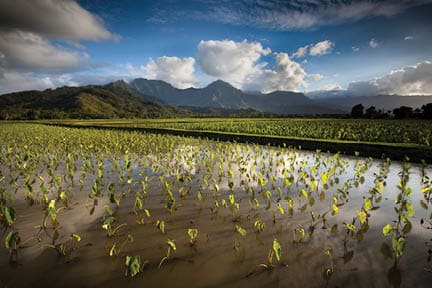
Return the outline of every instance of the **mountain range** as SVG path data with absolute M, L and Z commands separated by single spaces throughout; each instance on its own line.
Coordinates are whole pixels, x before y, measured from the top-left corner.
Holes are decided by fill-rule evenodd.
M 432 103 L 432 96 L 409 96 L 387 95 L 352 97 L 347 97 L 340 91 L 319 91 L 306 94 L 296 92 L 280 91 L 264 94 L 257 92 L 244 92 L 219 79 L 203 88 L 195 88 L 179 89 L 161 80 L 150 80 L 139 78 L 127 83 L 119 80 L 106 85 L 92 85 L 77 87 L 63 87 L 41 91 L 26 91 L 0 95 L 0 119 L 68 118 L 112 118 L 137 117 L 141 118 L 152 117 L 181 117 L 194 115 L 239 116 L 282 115 L 332 115 L 349 113 L 354 105 L 361 104 L 366 108 L 372 106 L 378 109 L 389 110 L 402 106 L 418 108 L 427 103 Z
M 340 109 L 335 109 L 328 105 L 316 102 L 306 96 L 302 93 L 283 91 L 278 91 L 267 94 L 255 93 L 246 93 L 238 89 L 223 81 L 218 80 L 201 89 L 192 88 L 184 89 L 178 89 L 163 81 L 157 80 L 149 80 L 140 78 L 132 81 L 129 85 L 138 91 L 143 95 L 151 95 L 158 99 L 163 103 L 179 106 L 206 107 L 212 107 L 230 109 L 252 109 L 266 113 L 286 115 L 304 115 L 327 114 L 341 114 L 345 112 Z

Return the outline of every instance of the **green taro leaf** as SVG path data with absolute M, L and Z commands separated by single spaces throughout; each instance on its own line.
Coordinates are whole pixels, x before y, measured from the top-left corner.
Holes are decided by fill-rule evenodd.
M 16 249 L 16 248 L 20 241 L 20 237 L 18 232 L 16 231 L 10 231 L 6 237 L 5 240 L 5 247 L 8 249 Z
M 409 233 L 412 229 L 412 225 L 410 221 L 407 221 L 402 230 L 403 234 L 405 234 L 405 235 Z
M 173 199 L 169 199 L 171 200 L 168 200 L 166 204 L 166 208 L 170 211 L 172 211 L 172 210 L 174 206 L 175 202 Z
M 353 226 L 355 225 L 349 223 L 345 223 L 345 227 L 350 231 L 355 232 L 357 230 L 356 227 L 357 226 Z
M 10 226 L 16 221 L 16 213 L 13 207 L 5 207 L 4 210 L 4 214 L 8 223 L 9 227 Z
M 241 235 L 244 237 L 245 235 L 246 237 L 247 231 L 245 229 L 240 226 L 236 224 L 235 226 L 235 230 Z
M 370 198 L 366 198 L 368 199 L 365 199 L 364 203 L 364 207 L 365 211 L 369 211 L 372 207 L 372 202 Z
M 409 217 L 413 217 L 414 215 L 414 207 L 411 203 L 407 203 L 406 206 L 406 207 L 408 214 Z
M 281 246 L 275 237 L 274 239 L 272 248 L 278 262 L 279 260 L 280 262 L 281 256 Z
M 129 277 L 133 277 L 140 273 L 141 271 L 141 260 L 140 256 L 126 256 L 125 267 L 126 265 L 126 270 L 125 275 Z
M 361 224 L 364 224 L 366 222 L 367 218 L 367 214 L 363 211 L 359 211 L 357 212 L 360 220 Z
M 176 251 L 176 246 L 174 242 L 174 240 L 172 240 L 168 239 L 167 242 L 168 245 L 171 250 Z
M 54 199 L 50 201 L 48 208 L 48 212 L 53 222 L 54 221 L 56 220 L 57 213 L 55 208 L 55 204 L 56 202 Z
M 392 247 L 396 257 L 398 258 L 402 256 L 406 245 L 406 238 L 402 236 L 398 237 L 394 237 L 392 240 Z
M 385 236 L 389 236 L 393 229 L 392 225 L 390 224 L 388 224 L 384 226 L 382 230 L 383 235 Z
M 198 229 L 194 228 L 189 228 L 188 230 L 188 234 L 191 240 L 197 239 L 195 238 L 197 237 L 199 232 L 198 233 Z

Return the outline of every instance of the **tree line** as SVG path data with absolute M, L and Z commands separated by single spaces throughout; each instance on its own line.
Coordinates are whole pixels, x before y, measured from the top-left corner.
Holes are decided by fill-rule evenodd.
M 382 109 L 377 110 L 375 106 L 371 106 L 366 109 L 362 104 L 358 104 L 352 107 L 350 116 L 353 118 L 378 119 L 388 119 L 392 118 L 397 119 L 432 119 L 432 102 L 424 105 L 420 108 L 413 109 L 412 107 L 405 106 L 401 106 L 392 110 L 386 111 Z

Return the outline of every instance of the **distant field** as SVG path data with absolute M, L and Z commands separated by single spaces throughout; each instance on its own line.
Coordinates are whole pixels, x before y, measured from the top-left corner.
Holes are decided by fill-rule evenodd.
M 214 118 L 185 118 L 185 119 L 107 120 L 92 120 L 86 121 L 78 120 L 62 121 L 58 123 L 78 125 L 87 125 L 146 128 L 169 129 L 196 131 L 206 131 L 266 136 L 275 136 L 310 139 L 337 141 L 349 141 L 379 143 L 398 143 L 413 144 L 431 146 L 432 140 L 432 121 L 416 120 L 377 120 L 355 119 L 308 119 L 302 118 L 276 119 Z

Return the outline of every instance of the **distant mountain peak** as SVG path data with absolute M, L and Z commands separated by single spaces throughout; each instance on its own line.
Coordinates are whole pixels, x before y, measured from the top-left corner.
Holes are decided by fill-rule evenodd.
M 317 105 L 302 93 L 283 91 L 277 91 L 266 94 L 258 93 L 246 93 L 234 87 L 230 84 L 222 80 L 216 80 L 204 88 L 198 88 L 178 89 L 174 88 L 168 84 L 160 85 L 152 80 L 143 80 L 137 79 L 131 82 L 140 93 L 153 96 L 160 101 L 173 105 L 181 106 L 202 107 L 208 107 L 230 109 L 251 109 L 267 113 L 284 114 L 326 114 L 339 113 L 342 111 L 323 105 Z
M 238 89 L 234 87 L 229 83 L 219 79 L 209 84 L 206 88 L 217 88 L 234 89 L 238 90 Z

